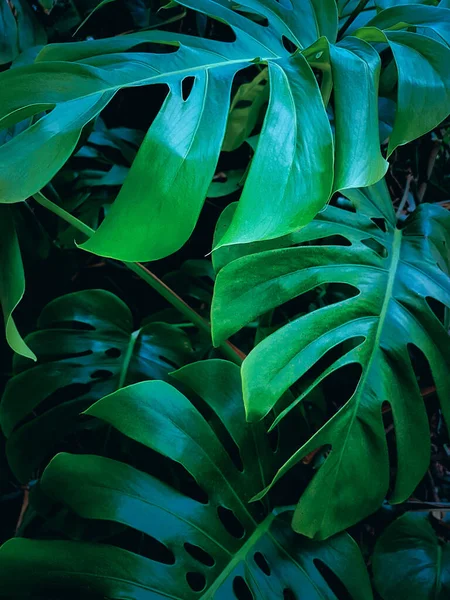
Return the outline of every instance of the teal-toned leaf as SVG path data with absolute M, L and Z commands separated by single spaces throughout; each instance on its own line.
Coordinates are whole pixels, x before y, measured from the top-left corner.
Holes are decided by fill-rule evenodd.
M 164 553 L 154 554 L 151 560 L 130 551 L 104 544 L 51 540 L 11 540 L 0 549 L 0 572 L 3 593 L 14 597 L 32 594 L 80 594 L 85 590 L 113 599 L 133 598 L 139 600 L 162 598 L 229 600 L 242 589 L 260 600 L 302 595 L 311 600 L 335 600 L 336 596 L 323 572 L 329 568 L 352 600 L 371 600 L 372 594 L 364 562 L 355 542 L 345 533 L 323 543 L 311 541 L 294 533 L 290 526 L 290 513 L 273 511 L 266 501 L 265 511 L 249 501 L 252 495 L 270 475 L 285 450 L 282 438 L 278 452 L 273 452 L 263 424 L 246 424 L 242 400 L 239 367 L 224 361 L 202 361 L 175 372 L 176 379 L 197 395 L 195 404 L 166 382 L 154 381 L 135 384 L 102 399 L 88 410 L 88 414 L 100 418 L 130 438 L 145 446 L 166 457 L 166 471 L 175 462 L 190 473 L 207 497 L 207 502 L 196 501 L 176 487 L 120 461 L 98 456 L 58 454 L 44 472 L 40 487 L 49 498 L 62 503 L 84 519 L 119 523 L 149 536 L 163 545 Z M 229 450 L 231 440 L 236 446 L 243 467 L 233 461 Z M 207 421 L 198 409 L 199 397 L 209 416 Z M 234 528 L 222 517 L 226 511 L 233 516 Z
M 380 594 L 383 600 L 446 600 L 450 594 L 450 546 L 438 538 L 426 514 L 418 513 L 407 513 L 396 520 L 385 530 L 378 540 L 375 549 L 372 560 L 375 587 Z
M 6 339 L 12 350 L 28 359 L 36 360 L 36 356 L 21 337 L 14 320 L 13 313 L 25 293 L 25 279 L 20 249 L 11 208 L 6 206 L 0 206 L 0 305 L 3 315 Z
M 0 64 L 4 64 L 15 60 L 21 53 L 34 46 L 46 43 L 47 39 L 44 29 L 37 19 L 26 0 L 5 0 L 0 5 Z
M 31 368 L 25 359 L 16 358 L 14 362 L 14 376 L 8 382 L 0 404 L 0 424 L 7 439 L 6 450 L 9 464 L 20 481 L 27 482 L 31 475 L 65 434 L 79 425 L 78 414 L 101 397 L 127 384 L 146 379 L 166 379 L 175 366 L 181 366 L 191 358 L 192 349 L 187 336 L 177 327 L 161 323 L 151 323 L 133 332 L 133 320 L 129 309 L 119 298 L 104 290 L 90 290 L 71 294 L 56 299 L 45 307 L 38 321 L 38 330 L 26 337 L 26 342 L 39 358 L 37 364 Z M 40 409 L 47 403 L 51 405 L 49 409 Z
M 217 277 L 212 309 L 213 337 L 217 344 L 260 315 L 321 285 L 332 283 L 346 284 L 354 288 L 356 295 L 293 320 L 260 343 L 245 360 L 242 369 L 244 400 L 249 420 L 260 419 L 270 411 L 282 394 L 307 373 L 329 350 L 340 347 L 341 351 L 291 406 L 296 404 L 328 375 L 345 365 L 360 364 L 362 373 L 352 397 L 311 439 L 298 450 L 280 471 L 275 480 L 310 452 L 322 446 L 331 446 L 331 452 L 301 498 L 294 517 L 294 529 L 309 536 L 322 538 L 350 526 L 377 509 L 384 498 L 389 484 L 389 462 L 381 410 L 384 401 L 391 403 L 396 434 L 398 462 L 396 480 L 391 502 L 402 502 L 409 497 L 427 469 L 430 451 L 428 422 L 408 351 L 409 344 L 419 348 L 429 362 L 445 418 L 450 421 L 448 368 L 450 344 L 447 332 L 430 308 L 427 299 L 431 298 L 445 306 L 450 306 L 449 256 L 450 214 L 435 205 L 422 205 L 402 229 L 397 229 L 391 203 L 385 184 L 380 183 L 365 191 L 347 191 L 357 213 L 330 206 L 295 236 L 296 247 L 264 251 L 240 258 L 223 267 Z M 335 235 L 346 237 L 351 246 L 317 242 Z M 385 232 L 371 219 L 383 219 Z M 341 343 L 351 340 L 352 344 L 342 349 Z M 288 414 L 288 408 L 276 421 Z

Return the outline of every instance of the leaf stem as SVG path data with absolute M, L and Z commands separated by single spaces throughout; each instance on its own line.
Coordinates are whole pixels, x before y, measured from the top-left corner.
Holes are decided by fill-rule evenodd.
M 360 1 L 344 24 L 341 28 L 338 33 L 337 40 L 339 41 L 344 35 L 350 26 L 364 9 L 370 0 L 360 0 Z
M 193 309 L 167 285 L 141 263 L 137 263 L 120 261 L 130 270 L 136 274 L 158 293 L 168 301 L 172 306 L 178 310 L 190 321 L 196 326 L 211 336 L 211 325 Z M 44 196 L 40 191 L 32 196 L 39 204 L 65 221 L 89 238 L 95 233 L 95 230 L 84 223 Z M 236 364 L 241 365 L 245 357 L 241 351 L 228 341 L 219 346 L 219 349 L 225 357 Z

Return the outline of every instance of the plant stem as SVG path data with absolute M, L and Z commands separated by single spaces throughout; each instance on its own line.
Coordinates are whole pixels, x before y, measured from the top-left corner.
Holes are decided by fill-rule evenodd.
M 190 321 L 196 326 L 211 336 L 211 327 L 208 321 L 204 319 L 181 298 L 168 286 L 142 264 L 130 262 L 120 261 L 130 270 L 135 273 L 171 304 L 175 308 L 179 311 Z M 44 196 L 40 191 L 32 196 L 39 204 L 71 225 L 89 238 L 95 233 L 95 230 L 84 223 Z M 236 364 L 241 365 L 245 357 L 241 351 L 228 341 L 219 346 L 219 349 L 225 357 Z
M 337 37 L 338 40 L 342 39 L 343 36 L 350 26 L 364 9 L 370 0 L 360 0 L 360 1 L 351 14 L 340 30 Z

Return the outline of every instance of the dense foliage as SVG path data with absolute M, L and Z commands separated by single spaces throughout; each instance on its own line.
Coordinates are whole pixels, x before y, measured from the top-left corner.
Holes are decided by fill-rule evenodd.
M 7 0 L 0 9 L 0 302 L 4 320 L 1 425 L 0 504 L 4 516 L 0 529 L 0 597 L 215 600 L 443 600 L 450 597 L 450 339 L 450 121 L 450 3 L 446 0 L 176 0 L 165 4 L 156 0 L 38 0 Z

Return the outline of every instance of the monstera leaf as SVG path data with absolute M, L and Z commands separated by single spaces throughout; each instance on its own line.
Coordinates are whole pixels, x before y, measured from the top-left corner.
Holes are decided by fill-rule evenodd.
M 444 600 L 450 596 L 450 546 L 438 538 L 426 514 L 407 513 L 398 519 L 385 530 L 377 542 L 372 560 L 375 587 L 383 600 Z
M 3 313 L 6 340 L 12 349 L 23 356 L 35 360 L 36 358 L 21 336 L 14 321 L 13 313 L 25 293 L 25 279 L 21 253 L 12 211 L 9 206 L 1 206 L 0 211 L 0 307 Z
M 217 276 L 212 311 L 214 339 L 217 344 L 258 316 L 318 286 L 333 283 L 346 284 L 354 289 L 355 295 L 295 319 L 261 342 L 244 361 L 242 375 L 247 418 L 251 421 L 263 418 L 287 389 L 304 375 L 333 348 L 341 351 L 298 398 L 291 408 L 331 373 L 346 365 L 360 364 L 361 375 L 351 398 L 317 433 L 294 454 L 278 473 L 275 480 L 306 455 L 323 446 L 331 446 L 331 451 L 300 500 L 293 521 L 295 530 L 312 537 L 324 538 L 355 523 L 379 507 L 389 487 L 389 459 L 381 411 L 383 402 L 391 404 L 397 444 L 397 474 L 391 502 L 401 502 L 408 498 L 427 469 L 430 456 L 428 420 L 408 351 L 411 346 L 419 349 L 428 360 L 446 420 L 450 423 L 450 383 L 448 377 L 450 366 L 450 347 L 448 333 L 431 308 L 437 305 L 450 306 L 449 254 L 450 234 L 450 213 L 435 205 L 422 205 L 400 230 L 384 182 L 379 182 L 375 187 L 347 192 L 356 213 L 330 205 L 309 225 L 279 244 L 300 246 L 262 251 L 239 258 L 224 266 Z M 282 412 L 277 421 L 289 413 L 289 407 Z M 342 236 L 345 245 L 332 236 Z
M 6 452 L 11 468 L 20 481 L 26 482 L 63 436 L 80 424 L 79 413 L 101 397 L 127 384 L 148 379 L 166 379 L 169 371 L 186 363 L 191 356 L 192 350 L 188 337 L 177 327 L 161 323 L 151 323 L 134 332 L 131 312 L 119 298 L 104 290 L 89 290 L 66 295 L 51 302 L 44 309 L 38 321 L 39 330 L 25 338 L 38 357 L 37 365 L 30 367 L 30 361 L 16 355 L 14 362 L 15 376 L 8 381 L 0 406 L 0 421 L 3 432 L 7 438 Z
M 304 597 L 310 600 L 337 600 L 333 588 L 336 577 L 352 600 L 370 600 L 372 595 L 364 563 L 355 542 L 345 533 L 325 543 L 311 541 L 292 532 L 288 512 L 272 510 L 266 500 L 264 511 L 248 500 L 270 479 L 283 451 L 283 440 L 277 451 L 271 447 L 263 424 L 246 424 L 242 401 L 239 367 L 225 361 L 213 360 L 190 365 L 173 374 L 177 380 L 197 394 L 197 401 L 193 404 L 173 386 L 161 381 L 144 382 L 127 387 L 104 398 L 88 409 L 87 414 L 101 419 L 130 438 L 182 466 L 195 480 L 207 497 L 201 502 L 162 481 L 123 462 L 95 455 L 58 454 L 44 472 L 40 487 L 52 500 L 61 502 L 84 518 L 117 522 L 144 533 L 160 543 L 154 561 L 119 547 L 82 541 L 42 541 L 18 539 L 7 542 L 0 551 L 0 569 L 3 595 L 20 596 L 31 594 L 89 591 L 103 597 L 140 599 L 175 598 L 186 600 L 197 598 L 254 598 L 271 600 Z M 197 409 L 199 397 L 203 403 L 202 413 Z M 233 445 L 237 451 L 232 455 L 229 450 Z M 207 408 L 208 420 L 203 416 Z
M 193 230 L 213 176 L 226 131 L 233 80 L 236 73 L 254 65 L 266 67 L 270 89 L 268 105 L 258 143 L 235 216 L 222 244 L 230 244 L 275 238 L 293 231 L 309 222 L 335 190 L 372 184 L 382 177 L 388 165 L 380 153 L 377 99 L 381 62 L 378 52 L 390 48 L 395 64 L 387 59 L 393 90 L 397 89 L 397 110 L 388 152 L 436 126 L 449 112 L 450 93 L 448 33 L 450 11 L 446 8 L 417 5 L 393 7 L 379 13 L 363 27 L 336 43 L 339 16 L 335 0 L 277 2 L 273 0 L 246 0 L 237 5 L 229 0 L 188 0 L 178 3 L 229 25 L 231 42 L 222 42 L 163 31 L 150 31 L 104 40 L 45 46 L 34 64 L 0 74 L 3 95 L 0 118 L 4 127 L 46 110 L 46 115 L 0 149 L 0 202 L 20 202 L 44 186 L 72 154 L 83 127 L 100 113 L 119 89 L 161 83 L 167 84 L 170 91 L 160 111 L 150 127 L 112 209 L 96 233 L 83 247 L 95 253 L 128 261 L 159 259 L 181 248 Z M 335 145 L 326 109 L 332 91 L 335 128 Z M 156 52 L 143 52 L 150 44 Z M 316 73 L 321 72 L 319 89 Z M 162 44 L 166 52 L 157 53 Z

